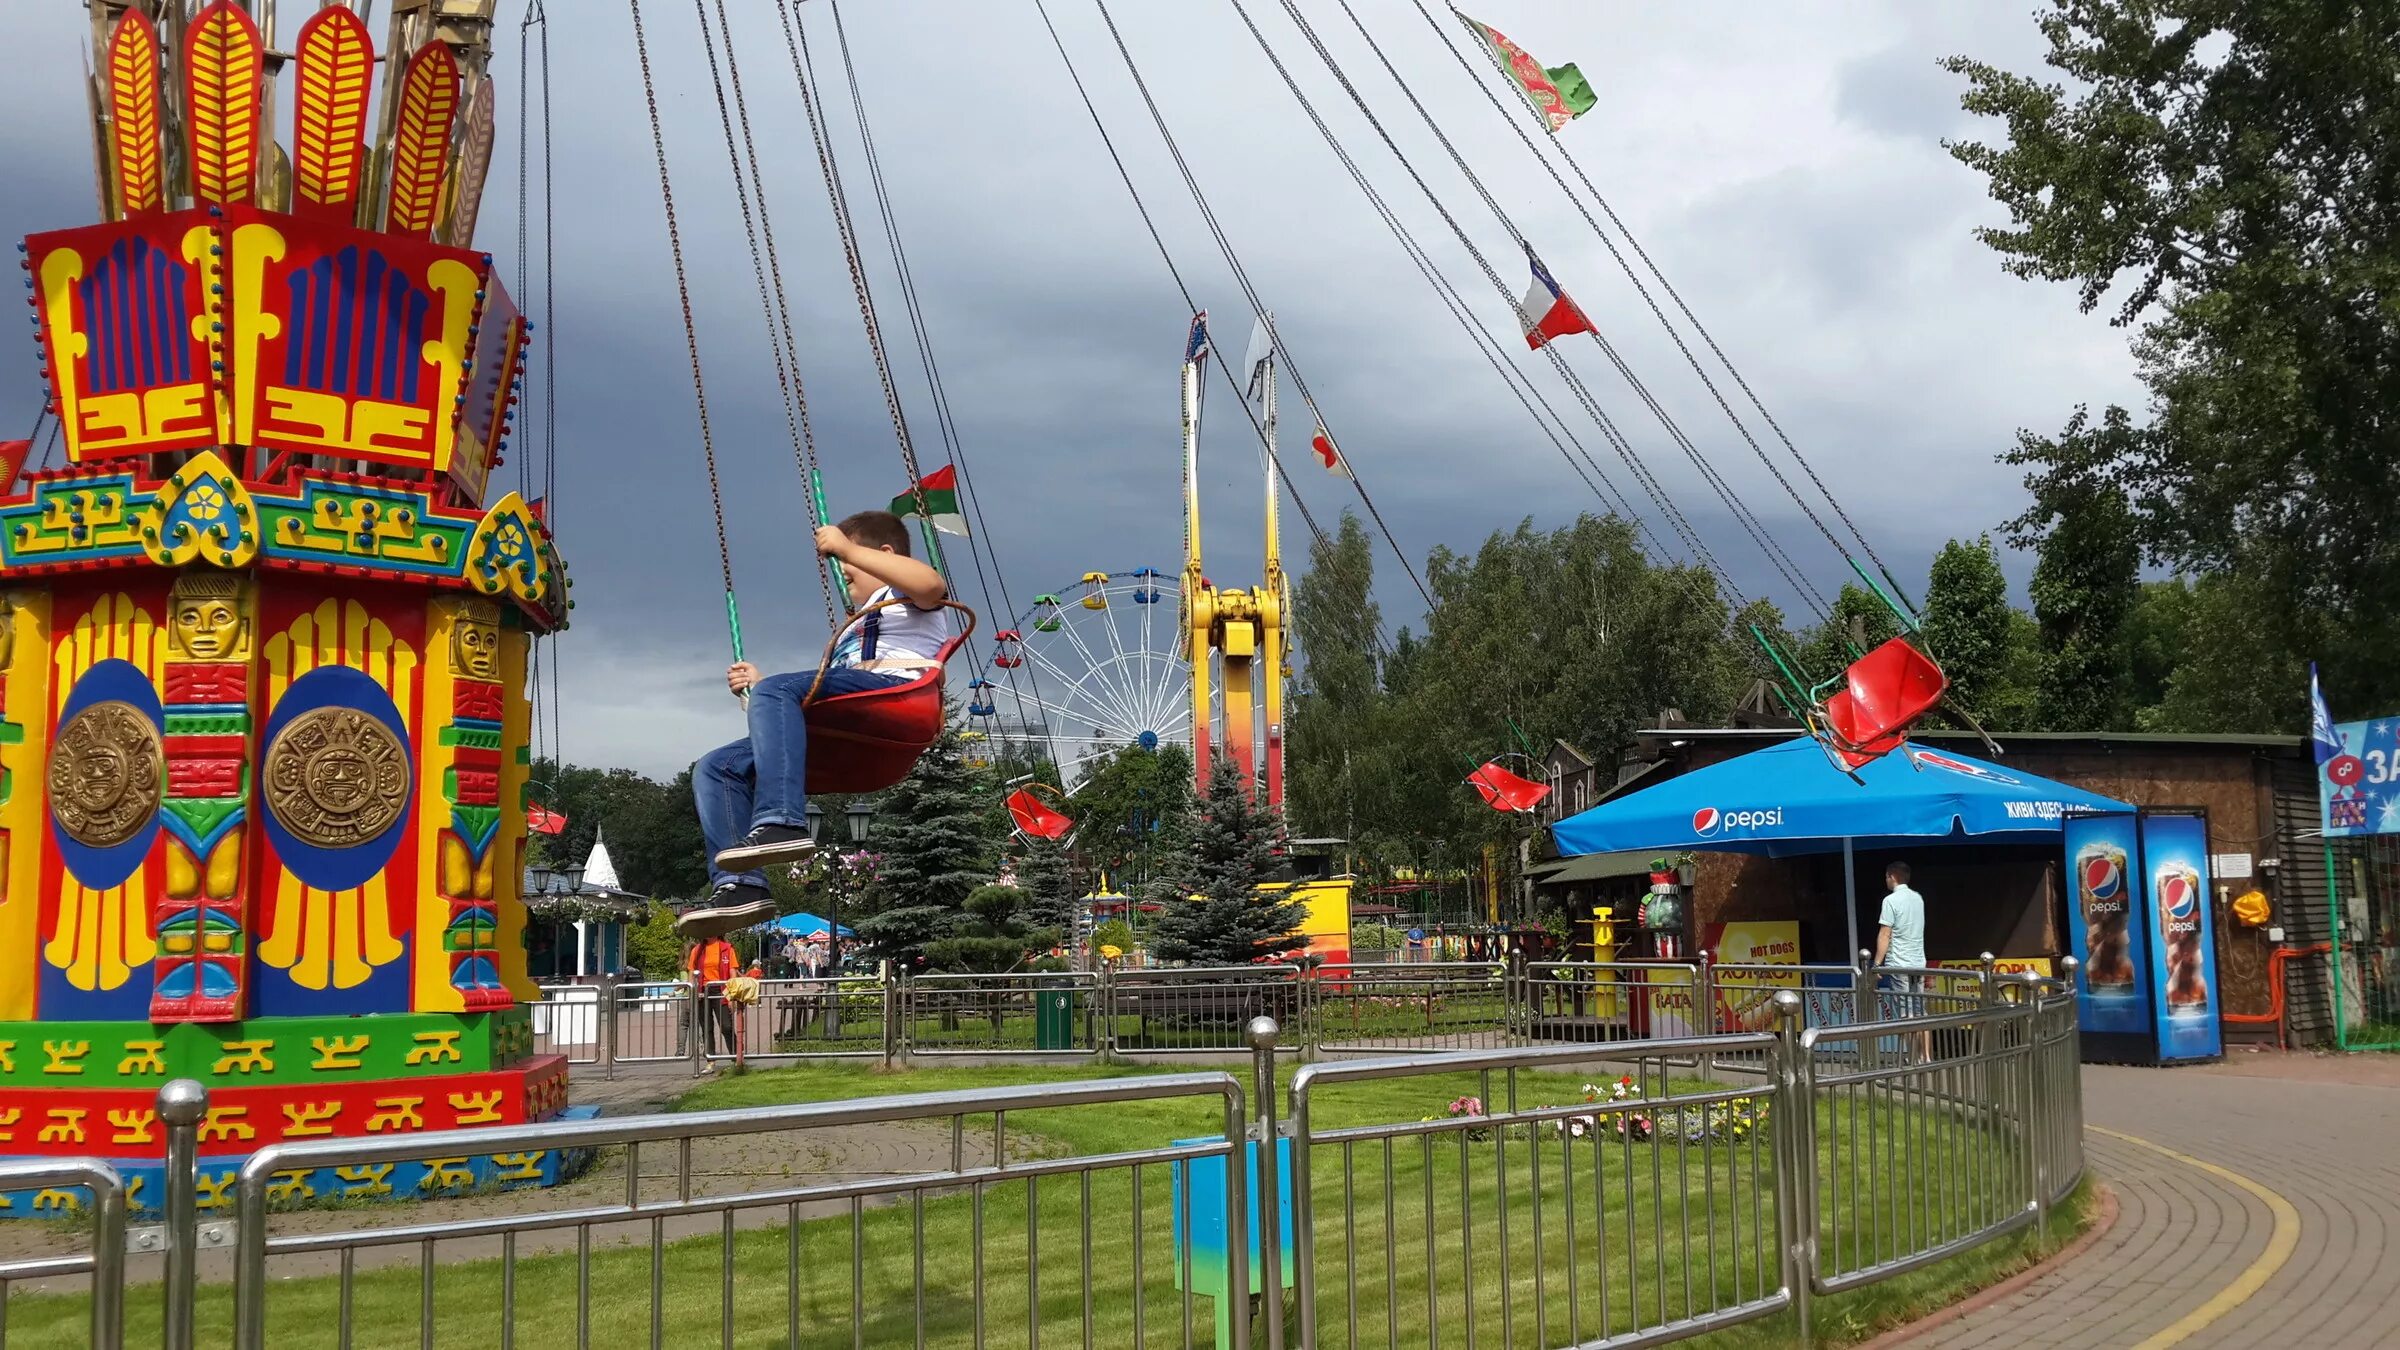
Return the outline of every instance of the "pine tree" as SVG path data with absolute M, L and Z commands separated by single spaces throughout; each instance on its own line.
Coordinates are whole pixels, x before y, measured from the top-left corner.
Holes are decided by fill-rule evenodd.
M 1025 841 L 1016 871 L 1017 883 L 1026 894 L 1028 918 L 1033 924 L 1071 935 L 1074 929 L 1078 902 L 1069 853 L 1064 840 L 1036 838 Z
M 1273 813 L 1261 807 L 1237 770 L 1229 766 L 1213 775 L 1206 796 L 1186 822 L 1186 840 L 1178 858 L 1179 894 L 1166 899 L 1150 934 L 1150 948 L 1160 959 L 1202 965 L 1239 965 L 1305 948 L 1309 939 L 1295 933 L 1305 917 L 1305 906 L 1258 889 L 1273 873 L 1282 824 Z
M 885 794 L 877 814 L 877 844 L 882 855 L 877 885 L 883 904 L 880 911 L 858 922 L 859 935 L 877 956 L 910 966 L 920 963 L 929 944 L 956 933 L 963 923 L 965 900 L 976 888 L 991 880 L 994 852 L 979 774 L 966 762 L 962 741 L 954 721 L 914 765 L 907 777 Z

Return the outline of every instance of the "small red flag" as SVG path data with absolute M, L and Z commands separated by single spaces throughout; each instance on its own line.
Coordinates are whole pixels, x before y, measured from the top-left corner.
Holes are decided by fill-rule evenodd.
M 568 819 L 562 814 L 553 812 L 538 804 L 532 804 L 527 811 L 527 827 L 532 832 L 553 836 L 563 833 Z
M 1346 461 L 1332 441 L 1328 432 L 1319 423 L 1312 438 L 1311 446 L 1326 470 L 1346 478 L 1353 476 Z
M 30 455 L 32 444 L 30 440 L 0 440 L 0 491 L 5 491 L 13 487 Z

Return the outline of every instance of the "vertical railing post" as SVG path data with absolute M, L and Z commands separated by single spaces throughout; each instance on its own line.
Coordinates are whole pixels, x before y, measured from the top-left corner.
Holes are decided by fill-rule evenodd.
M 1702 1036 L 1715 1036 L 1720 1029 L 1719 1024 L 1713 954 L 1704 947 L 1696 950 L 1694 1005 L 1696 1029 Z M 1698 1077 L 1705 1082 L 1714 1080 L 1715 1056 L 1705 1048 L 1697 1058 Z
M 1278 1152 L 1280 1133 L 1276 1103 L 1275 1059 L 1280 1027 L 1274 1017 L 1252 1017 L 1245 1030 L 1252 1055 L 1257 1126 L 1258 1236 L 1262 1276 L 1257 1294 L 1264 1311 L 1267 1350 L 1284 1350 L 1284 1333 L 1281 1267 L 1281 1195 Z M 1247 1252 L 1238 1252 L 1234 1259 L 1245 1260 Z M 1237 1318 L 1244 1310 L 1235 1308 Z
M 1808 1048 L 1802 1043 L 1803 1005 L 1799 994 L 1787 989 L 1773 994 L 1778 1039 L 1773 1132 L 1776 1169 L 1776 1212 L 1782 1275 L 1797 1321 L 1797 1346 L 1803 1350 L 1812 1345 L 1812 1281 L 1815 1265 L 1815 1117 Z
M 208 1090 L 200 1081 L 177 1078 L 159 1090 L 156 1113 L 167 1130 L 165 1166 L 162 1178 L 166 1237 L 162 1329 L 162 1350 L 192 1350 L 195 1328 L 198 1225 L 197 1188 L 198 1155 L 197 1132 L 208 1111 Z
M 1881 1021 L 1876 972 L 1872 950 L 1862 949 L 1856 953 L 1853 1021 L 1861 1024 Z M 1862 1069 L 1872 1069 L 1880 1063 L 1879 1038 L 1860 1038 L 1857 1044 L 1858 1065 Z
M 708 1011 L 704 1002 L 704 986 L 696 974 L 688 974 L 685 979 L 688 1034 L 688 1055 L 692 1076 L 696 1078 L 705 1076 L 708 1068 L 708 1043 L 711 1033 Z
M 2059 1064 L 2053 1076 L 2053 1089 L 2061 1102 L 2059 1141 L 2062 1153 L 2072 1153 L 2074 1175 L 2083 1175 L 2083 1117 L 2080 1078 L 2080 1004 L 2074 997 L 2079 987 L 2080 962 L 2072 955 L 2061 957 L 2059 966 L 2066 1003 L 2067 1028 L 2059 1054 Z
M 1529 964 L 1522 947 L 1512 947 L 1508 953 L 1503 973 L 1503 1000 L 1506 1038 L 1512 1045 L 1531 1042 L 1537 1013 L 1533 1003 Z
M 2028 1151 L 2027 1175 L 2030 1183 L 2030 1204 L 2035 1215 L 2037 1243 L 2045 1233 L 2049 1206 L 2049 1182 L 2053 1133 L 2048 1086 L 2044 1081 L 2041 1036 L 2042 981 L 2039 975 L 2028 971 L 2014 992 L 2022 1014 L 2021 1030 L 2024 1066 L 2018 1078 Z
M 1117 1028 L 1115 963 L 1103 956 L 1098 965 L 1093 999 L 1095 1023 L 1094 1046 L 1098 1061 L 1103 1064 L 1114 1063 L 1117 1058 L 1115 1041 Z
M 620 980 L 614 972 L 604 972 L 599 979 L 596 1036 L 600 1066 L 604 1078 L 613 1080 L 619 1049 Z
M 1249 1210 L 1250 1156 L 1248 1152 L 1251 1127 L 1240 1082 L 1236 1079 L 1226 1097 L 1225 1135 L 1228 1147 L 1223 1200 L 1226 1268 L 1224 1305 L 1233 1350 L 1251 1350 L 1251 1326 Z

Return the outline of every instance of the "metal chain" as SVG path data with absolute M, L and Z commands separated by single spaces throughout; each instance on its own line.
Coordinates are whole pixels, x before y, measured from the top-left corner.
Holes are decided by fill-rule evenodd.
M 687 274 L 671 186 L 671 179 L 639 0 L 628 0 L 657 165 L 695 394 L 703 452 L 723 579 L 727 595 L 728 615 L 737 661 L 742 647 L 722 498 Z
M 916 456 L 882 337 L 855 230 L 829 140 L 824 131 L 822 110 L 815 92 L 815 79 L 804 30 L 796 21 L 789 0 L 776 0 L 806 115 L 835 218 L 853 288 L 897 440 L 911 495 L 921 519 L 931 520 Z
M 790 435 L 804 480 L 812 482 L 818 466 L 793 328 L 760 167 L 735 54 L 736 46 L 723 0 L 717 0 L 717 13 L 724 39 L 724 68 L 720 71 L 716 38 L 711 29 L 706 0 L 694 0 L 749 251 L 769 336 L 769 343 Z M 829 628 L 839 629 L 842 622 L 828 568 L 817 568 Z M 805 506 L 813 529 L 827 523 L 818 513 L 815 493 L 804 490 Z M 733 98 L 728 103 L 726 81 L 730 74 Z M 754 192 L 757 199 L 756 220 L 751 206 Z M 739 150 L 734 121 L 739 116 Z M 761 226 L 766 240 L 762 254 Z

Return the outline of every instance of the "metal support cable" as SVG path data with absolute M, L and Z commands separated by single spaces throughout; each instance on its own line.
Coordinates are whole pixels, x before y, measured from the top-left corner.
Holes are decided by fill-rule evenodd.
M 838 50 L 858 129 L 869 181 L 890 249 L 904 304 L 936 414 L 936 425 L 958 476 L 960 496 L 977 532 L 968 535 L 969 553 L 989 612 L 1006 614 L 1010 595 L 996 540 L 989 530 L 980 493 L 975 490 L 964 437 L 959 432 L 938 364 L 881 163 L 838 0 L 829 0 Z M 1002 668 L 1013 696 L 1020 695 L 1016 668 Z M 1029 669 L 1025 674 L 1038 700 L 1041 694 L 1038 676 Z M 1054 765 L 1059 758 L 1053 733 L 1051 753 Z
M 1822 614 L 1831 614 L 1829 605 L 1759 519 L 1654 396 L 1596 324 L 1589 334 L 1638 397 L 1651 412 L 1786 581 Z M 1379 61 L 1478 196 L 1530 258 L 1539 259 L 1530 242 L 1355 14 L 1348 0 L 1338 0 Z M 1281 0 L 1286 13 L 1386 145 L 1470 250 L 1473 245 L 1392 136 L 1293 0 Z M 1514 296 L 1486 263 L 1484 268 L 1504 296 L 1513 302 Z M 1563 358 L 1551 351 L 1552 360 L 1564 370 Z
M 737 660 L 742 646 L 728 539 L 724 522 L 721 487 L 714 450 L 701 360 L 682 245 L 672 195 L 670 170 L 658 111 L 655 85 L 641 13 L 641 0 L 628 0 L 634 31 L 656 161 L 694 387 L 702 447 L 722 573 L 727 599 L 729 627 Z
M 1194 313 L 1200 308 L 1128 169 L 1050 15 L 1043 0 L 1034 0 L 1034 5 L 1101 141 L 1186 305 Z M 1330 550 L 1330 539 L 1310 510 L 1303 495 L 1278 456 L 1277 471 L 1313 539 Z M 1395 538 L 1386 531 L 1384 538 L 1431 607 L 1430 595 Z M 1263 441 L 1263 430 L 1229 369 L 1226 378 Z M 1391 647 L 1380 632 L 1376 635 L 1378 647 L 1388 659 Z
M 1740 372 L 1597 187 L 1564 142 L 1553 138 L 1550 142 L 1675 307 L 1789 453 L 1862 550 L 1899 594 L 1899 583 L 1839 501 Z M 1683 340 L 1679 329 L 1667 318 L 1641 277 L 1630 267 L 1612 239 L 1540 151 L 1539 145 L 1456 47 L 1455 37 L 1434 17 L 1425 0 L 1412 0 L 1421 16 L 1473 82 L 1592 228 L 1735 426 L 1798 502 L 1798 495 L 1760 447 Z M 1802 501 L 1803 510 L 1837 548 L 1847 552 Z M 1453 5 L 1452 15 L 1465 19 Z
M 717 19 L 724 37 L 725 69 L 720 73 L 716 37 L 711 28 L 706 0 L 694 0 L 735 188 L 787 422 L 804 479 L 812 482 L 818 466 L 807 410 L 805 389 L 797 363 L 797 346 L 756 149 L 741 82 L 728 15 L 723 0 L 716 0 Z M 830 567 L 818 567 L 829 629 L 839 630 L 846 597 L 838 604 Z M 824 526 L 813 492 L 803 492 L 812 528 Z M 732 78 L 732 98 L 727 100 L 727 74 Z M 738 147 L 734 125 L 737 114 L 740 126 Z M 757 213 L 754 221 L 752 197 L 757 196 Z

